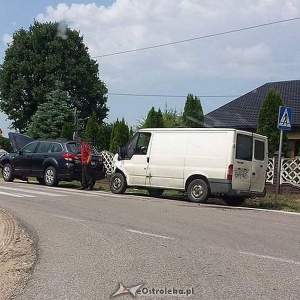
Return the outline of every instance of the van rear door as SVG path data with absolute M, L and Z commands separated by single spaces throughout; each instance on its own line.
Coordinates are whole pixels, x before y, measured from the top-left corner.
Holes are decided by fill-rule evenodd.
M 266 172 L 267 166 L 267 155 L 268 151 L 267 146 L 267 139 L 262 137 L 255 135 L 253 137 L 253 152 L 252 169 L 251 178 L 250 191 L 257 192 L 263 192 L 265 187 Z
M 236 140 L 236 149 L 234 161 L 233 165 L 232 188 L 236 190 L 244 191 L 259 192 L 263 192 L 265 187 L 265 182 L 267 163 L 267 139 L 263 137 L 249 132 L 249 134 L 244 132 L 242 133 L 237 133 Z
M 232 189 L 237 190 L 246 191 L 250 191 L 251 180 L 252 162 L 252 155 L 253 141 L 251 132 L 249 135 L 242 133 L 237 133 L 236 140 L 236 147 L 235 156 L 233 162 Z

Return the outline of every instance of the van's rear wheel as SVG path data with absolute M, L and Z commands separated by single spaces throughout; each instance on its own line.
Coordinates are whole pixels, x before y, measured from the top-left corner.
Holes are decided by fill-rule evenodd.
M 162 189 L 161 189 L 152 188 L 148 189 L 148 192 L 151 197 L 159 197 L 163 194 L 164 190 Z
M 194 179 L 188 186 L 187 193 L 188 197 L 191 202 L 201 203 L 205 203 L 208 197 L 209 192 L 209 188 L 207 182 L 201 179 Z
M 110 182 L 110 189 L 112 193 L 117 194 L 123 194 L 125 191 L 127 187 L 126 179 L 125 178 L 123 174 L 119 173 L 114 173 L 116 174 L 112 175 Z
M 245 197 L 231 197 L 227 196 L 223 198 L 227 205 L 232 206 L 238 206 L 243 204 L 246 199 Z

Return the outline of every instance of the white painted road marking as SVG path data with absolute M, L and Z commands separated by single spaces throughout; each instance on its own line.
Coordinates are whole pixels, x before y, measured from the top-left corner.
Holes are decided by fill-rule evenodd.
M 262 255 L 249 252 L 239 252 L 242 254 L 253 256 L 261 258 L 269 259 L 274 260 L 285 263 L 289 263 L 293 264 L 300 265 L 300 262 L 286 259 L 279 258 L 271 256 L 266 255 Z
M 57 197 L 60 196 L 66 196 L 63 194 L 57 194 L 49 192 L 35 191 L 28 189 L 21 188 L 17 188 L 7 187 L 1 186 L 0 190 L 1 189 L 8 190 L 20 192 L 28 192 L 32 194 L 35 194 L 44 195 Z
M 74 218 L 66 216 L 53 214 L 51 215 L 58 218 L 60 218 L 73 221 L 78 222 L 84 222 L 85 220 Z
M 153 237 L 168 239 L 173 240 L 176 239 L 171 237 L 160 235 L 159 235 L 151 233 L 143 232 L 135 230 L 130 229 L 126 229 L 127 232 L 137 233 L 138 234 L 145 235 Z
M 0 191 L 0 194 L 9 196 L 22 198 L 23 197 L 34 197 L 36 196 L 24 194 L 19 194 L 6 192 Z

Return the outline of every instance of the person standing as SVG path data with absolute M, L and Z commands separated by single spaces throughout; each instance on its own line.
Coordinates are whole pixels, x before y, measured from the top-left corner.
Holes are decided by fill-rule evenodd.
M 93 176 L 91 164 L 92 154 L 92 149 L 88 142 L 81 138 L 80 139 L 79 137 L 78 142 L 80 146 L 80 152 L 82 168 L 82 177 L 80 190 L 93 190 L 93 189 L 95 182 Z

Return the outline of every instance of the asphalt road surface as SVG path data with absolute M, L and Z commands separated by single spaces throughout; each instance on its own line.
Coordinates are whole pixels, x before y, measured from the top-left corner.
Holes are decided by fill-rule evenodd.
M 38 244 L 38 258 L 33 275 L 23 293 L 15 299 L 20 300 L 69 299 L 75 300 L 104 299 L 132 299 L 134 293 L 137 299 L 273 299 L 300 299 L 300 214 L 230 208 L 214 205 L 200 205 L 184 201 L 160 199 L 133 195 L 116 195 L 101 191 L 80 191 L 70 188 L 54 188 L 20 182 L 6 183 L 0 180 L 0 206 L 12 213 L 28 227 Z M 112 296 L 123 287 L 127 288 L 123 294 Z

